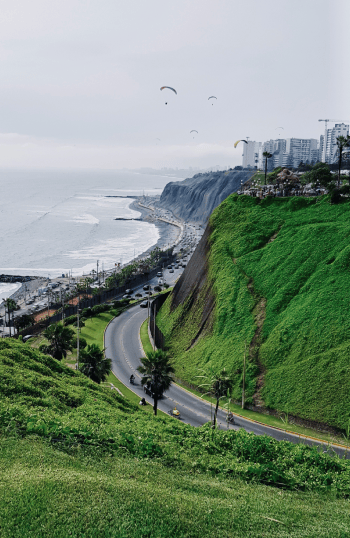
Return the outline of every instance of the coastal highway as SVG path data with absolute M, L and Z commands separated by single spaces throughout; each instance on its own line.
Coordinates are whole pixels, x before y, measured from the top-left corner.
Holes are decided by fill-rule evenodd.
M 141 308 L 137 305 L 126 311 L 118 317 L 111 321 L 105 332 L 105 355 L 112 360 L 112 369 L 117 378 L 137 394 L 140 398 L 145 397 L 148 404 L 153 405 L 153 400 L 145 394 L 141 385 L 141 376 L 137 371 L 137 367 L 141 364 L 140 359 L 143 355 L 139 333 L 141 325 L 147 317 L 147 310 Z M 195 426 L 200 426 L 211 420 L 211 404 L 195 396 L 178 385 L 173 384 L 158 403 L 158 408 L 168 414 L 176 406 L 180 412 L 182 421 Z M 232 429 L 244 428 L 247 432 L 251 432 L 258 435 L 266 434 L 280 441 L 285 440 L 295 443 L 303 443 L 311 446 L 315 445 L 326 451 L 334 451 L 341 457 L 350 458 L 349 451 L 337 445 L 329 445 L 313 439 L 290 433 L 254 422 L 239 416 L 234 416 L 235 424 L 228 426 Z M 218 413 L 218 424 L 220 428 L 227 428 L 226 412 L 220 409 Z M 129 379 L 132 373 L 135 377 L 135 386 L 129 385 Z

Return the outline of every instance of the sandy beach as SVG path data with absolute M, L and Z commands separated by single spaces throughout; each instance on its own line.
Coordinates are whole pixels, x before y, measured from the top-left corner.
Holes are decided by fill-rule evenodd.
M 146 250 L 134 258 L 137 260 L 145 258 L 156 246 L 163 250 L 174 246 L 178 241 L 181 234 L 180 222 L 178 226 L 164 221 L 154 216 L 154 211 L 146 207 L 142 197 L 132 200 L 129 207 L 140 214 L 137 218 L 140 220 L 152 223 L 158 228 L 159 238 L 157 242 Z M 25 283 L 27 292 L 29 294 L 33 294 L 39 288 L 46 286 L 48 282 L 46 278 L 35 278 Z M 24 283 L 23 285 L 8 297 L 10 297 L 15 300 L 24 295 Z M 148 198 L 146 204 L 153 208 L 153 202 L 152 198 Z M 53 282 L 57 280 L 62 282 L 62 277 L 58 277 L 51 280 Z M 115 270 L 111 268 L 105 271 L 106 274 Z M 128 265 L 131 261 L 130 261 L 122 265 Z M 0 305 L 2 302 L 0 299 Z

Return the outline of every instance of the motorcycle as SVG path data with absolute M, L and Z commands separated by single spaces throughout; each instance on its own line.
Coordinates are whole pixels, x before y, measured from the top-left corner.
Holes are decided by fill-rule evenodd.
M 135 384 L 135 380 L 134 376 L 130 376 L 129 383 L 130 381 L 130 384 L 134 385 Z

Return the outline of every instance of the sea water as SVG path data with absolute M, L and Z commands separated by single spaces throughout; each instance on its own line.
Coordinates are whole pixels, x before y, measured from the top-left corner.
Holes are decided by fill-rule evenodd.
M 98 260 L 100 270 L 114 267 L 116 263 L 124 264 L 143 252 L 156 243 L 159 237 L 158 229 L 154 224 L 135 220 L 114 220 L 118 218 L 137 218 L 140 214 L 129 207 L 133 199 L 124 196 L 133 196 L 161 194 L 163 187 L 172 179 L 165 176 L 145 174 L 128 171 L 66 171 L 0 170 L 0 274 L 17 275 L 35 275 L 53 278 L 72 271 L 73 276 L 87 273 L 96 268 Z

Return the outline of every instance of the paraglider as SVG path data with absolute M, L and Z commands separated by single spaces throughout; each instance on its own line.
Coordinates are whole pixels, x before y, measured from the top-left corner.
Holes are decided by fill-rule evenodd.
M 198 131 L 196 130 L 191 130 L 190 133 L 191 135 L 191 133 L 196 132 L 198 135 Z M 194 139 L 194 136 L 193 137 Z
M 236 148 L 240 141 L 241 142 L 246 142 L 244 143 L 248 144 L 248 141 L 243 139 L 236 141 L 234 145 L 234 148 Z
M 217 101 L 217 97 L 215 96 L 211 96 L 207 99 L 209 100 L 212 99 L 216 99 Z M 212 104 L 213 106 L 213 103 Z
M 168 89 L 172 91 L 177 95 L 177 91 L 174 88 L 166 86 L 162 86 L 160 89 L 161 91 L 165 89 Z M 165 104 L 167 105 L 167 101 Z

